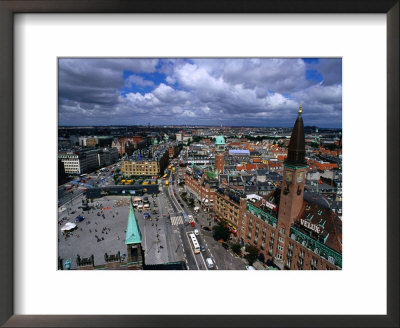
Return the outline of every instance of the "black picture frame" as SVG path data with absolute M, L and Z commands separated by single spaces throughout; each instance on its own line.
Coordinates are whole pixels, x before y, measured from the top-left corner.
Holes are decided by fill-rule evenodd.
M 252 0 L 203 0 L 199 1 L 175 0 L 170 1 L 162 0 L 96 0 L 90 1 L 58 0 L 40 0 L 36 1 L 0 0 L 0 109 L 1 113 L 0 128 L 0 146 L 3 152 L 0 158 L 0 199 L 2 211 L 0 223 L 0 323 L 6 327 L 112 327 L 157 327 L 161 326 L 182 327 L 193 327 L 197 326 L 222 327 L 301 327 L 399 327 L 399 240 L 398 236 L 399 228 L 399 117 L 399 0 L 274 0 L 270 1 Z M 352 315 L 276 316 L 278 315 L 226 316 L 221 315 L 213 316 L 175 316 L 111 316 L 67 315 L 14 315 L 13 281 L 13 195 L 15 190 L 13 184 L 14 167 L 13 156 L 13 135 L 14 131 L 13 106 L 13 17 L 15 13 L 385 13 L 387 17 L 387 315 L 372 315 L 368 316 Z

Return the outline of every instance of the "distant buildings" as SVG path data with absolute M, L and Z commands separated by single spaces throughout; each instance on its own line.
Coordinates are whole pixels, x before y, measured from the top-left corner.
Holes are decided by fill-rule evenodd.
M 168 166 L 169 153 L 168 146 L 164 144 L 159 146 L 157 141 L 157 145 L 152 146 L 148 149 L 141 151 L 137 151 L 132 154 L 132 156 L 122 162 L 121 173 L 125 176 L 137 175 L 138 176 L 155 176 L 163 174 L 164 170 Z
M 102 149 L 87 149 L 73 150 L 59 151 L 58 155 L 58 159 L 63 163 L 64 167 L 65 174 L 77 175 L 78 174 L 86 173 L 103 166 L 109 165 L 116 162 L 118 159 L 118 153 L 117 149 L 113 148 L 104 148 Z
M 146 142 L 145 138 L 144 140 L 141 136 L 135 136 L 131 137 L 126 137 L 113 139 L 112 146 L 118 150 L 119 154 L 122 157 L 126 153 L 129 157 L 135 150 L 144 148 L 147 146 Z

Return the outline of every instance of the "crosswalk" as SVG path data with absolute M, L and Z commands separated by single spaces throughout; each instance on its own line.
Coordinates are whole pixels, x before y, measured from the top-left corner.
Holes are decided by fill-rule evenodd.
M 176 225 L 183 224 L 183 217 L 181 216 L 171 216 L 170 219 L 171 219 L 171 223 L 172 225 Z

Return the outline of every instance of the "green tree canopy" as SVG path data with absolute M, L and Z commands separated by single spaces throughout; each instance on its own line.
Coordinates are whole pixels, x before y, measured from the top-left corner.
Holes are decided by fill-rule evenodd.
M 225 241 L 229 240 L 231 232 L 230 232 L 229 228 L 223 225 L 219 224 L 217 225 L 216 225 L 212 228 L 213 232 L 214 235 L 216 239 L 222 239 Z
M 246 250 L 247 254 L 245 256 L 249 263 L 249 265 L 252 265 L 256 260 L 258 258 L 259 250 L 257 247 L 250 245 L 248 245 L 245 250 Z
M 240 243 L 236 243 L 232 244 L 231 248 L 234 253 L 240 255 L 241 253 L 241 247 Z

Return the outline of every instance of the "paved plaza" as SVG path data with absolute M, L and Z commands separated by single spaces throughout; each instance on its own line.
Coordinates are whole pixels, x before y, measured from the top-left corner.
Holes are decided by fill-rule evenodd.
M 184 226 L 180 211 L 173 203 L 171 191 L 163 187 L 158 195 L 144 195 L 149 200 L 149 208 L 141 210 L 135 209 L 135 214 L 142 236 L 142 246 L 144 253 L 146 265 L 164 264 L 174 262 L 185 261 L 188 270 L 208 270 L 202 258 L 211 257 L 215 264 L 215 269 L 222 270 L 238 270 L 245 269 L 245 261 L 237 257 L 230 251 L 224 249 L 221 244 L 213 239 L 210 231 L 205 231 L 200 227 L 214 224 L 210 214 L 201 211 L 197 214 L 193 213 L 191 208 L 185 208 L 188 214 L 193 214 L 197 221 L 195 228 L 188 226 Z M 129 213 L 130 196 L 109 196 L 97 199 L 89 204 L 90 208 L 87 212 L 82 210 L 82 200 L 86 196 L 81 195 L 59 207 L 58 240 L 59 257 L 64 261 L 71 259 L 71 269 L 77 269 L 76 260 L 78 253 L 82 259 L 94 255 L 94 265 L 97 266 L 105 264 L 104 254 L 112 255 L 120 252 L 123 261 L 126 257 L 127 249 L 125 244 L 126 230 Z M 200 234 L 197 238 L 206 248 L 206 253 L 194 255 L 188 236 L 196 228 L 200 230 Z M 73 222 L 77 224 L 77 229 L 73 230 L 67 238 L 60 229 L 68 222 Z M 75 222 L 75 218 L 81 214 L 85 218 L 80 222 Z M 176 187 L 177 198 L 180 192 Z M 144 218 L 145 213 L 151 217 Z
M 83 203 L 80 197 L 64 205 L 65 210 L 59 213 L 58 234 L 58 241 L 59 257 L 64 261 L 71 259 L 71 269 L 76 269 L 76 258 L 78 254 L 82 257 L 89 257 L 93 254 L 95 266 L 105 264 L 104 254 L 115 254 L 119 251 L 123 258 L 127 251 L 125 243 L 126 228 L 129 212 L 129 196 L 109 196 L 104 198 L 97 199 L 89 205 L 95 207 L 86 212 L 79 208 Z M 142 234 L 142 246 L 144 250 L 146 265 L 175 262 L 184 260 L 184 255 L 180 244 L 178 231 L 172 229 L 168 216 L 168 212 L 159 197 L 153 198 L 149 196 L 151 207 L 146 211 L 135 210 L 136 217 Z M 66 222 L 76 222 L 77 228 L 67 238 L 63 235 L 61 228 Z M 143 213 L 150 212 L 160 209 L 158 215 L 152 214 L 150 218 L 144 220 Z M 79 215 L 84 215 L 84 220 L 80 222 L 73 221 Z

